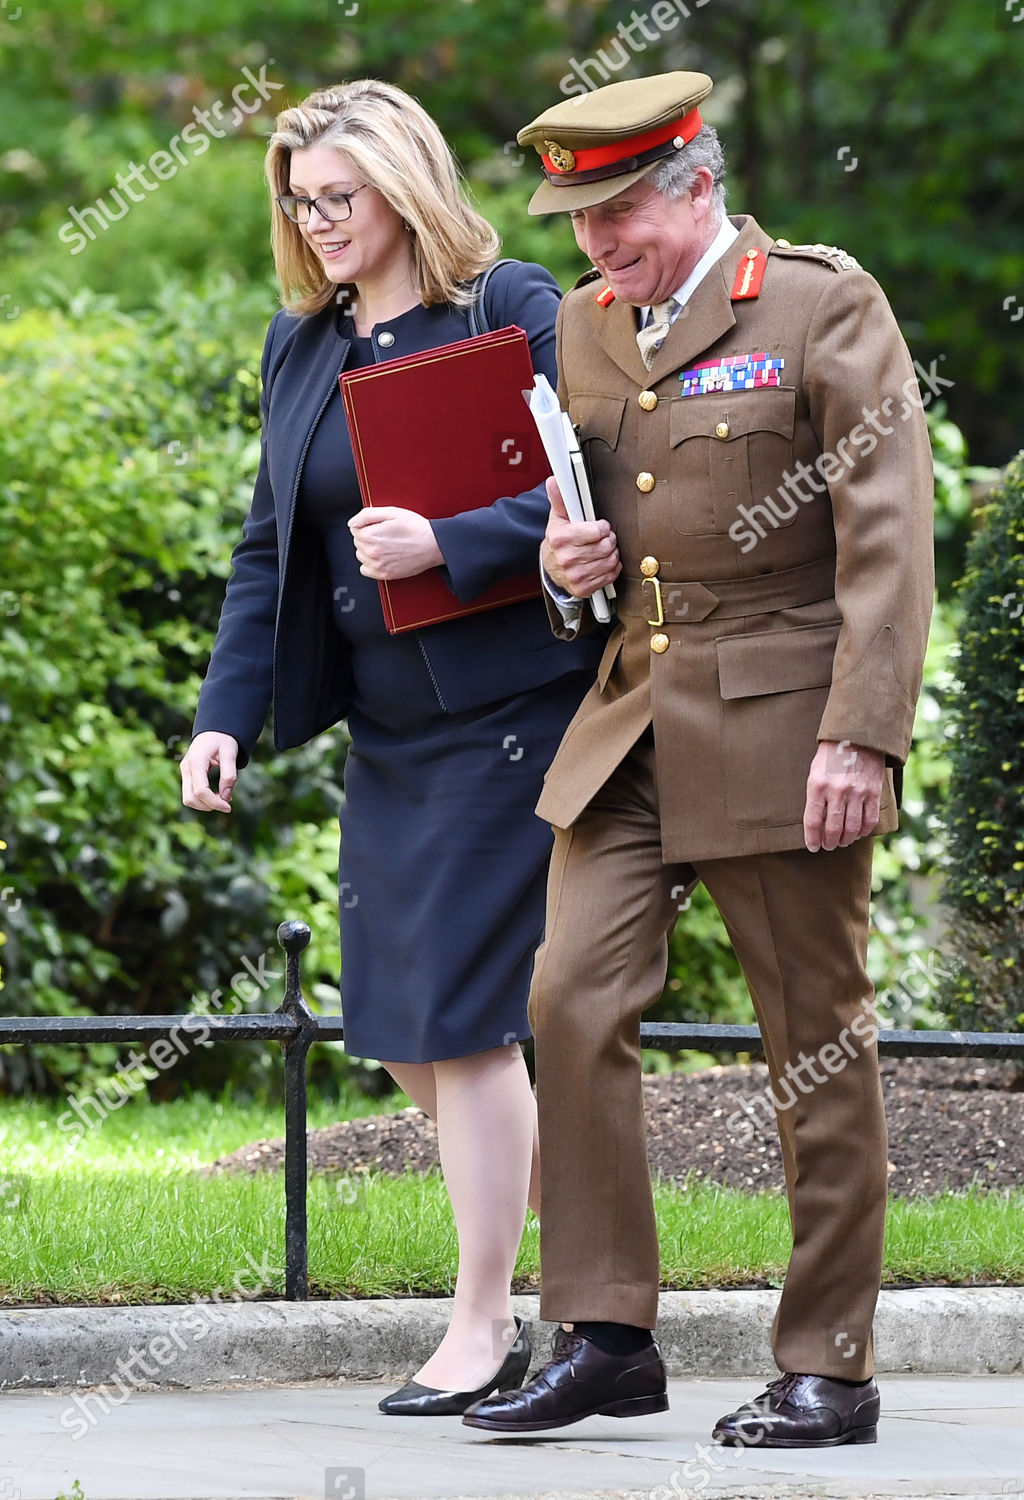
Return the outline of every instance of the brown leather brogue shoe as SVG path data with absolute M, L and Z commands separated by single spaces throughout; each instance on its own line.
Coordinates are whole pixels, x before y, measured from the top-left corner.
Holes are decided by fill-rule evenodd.
M 552 1359 L 521 1390 L 502 1392 L 477 1402 L 464 1413 L 463 1424 L 505 1434 L 543 1431 L 574 1423 L 593 1415 L 624 1417 L 660 1412 L 668 1409 L 666 1372 L 656 1342 L 629 1356 L 608 1354 L 581 1334 L 558 1329 L 555 1334 Z
M 875 1443 L 881 1402 L 875 1380 L 856 1387 L 823 1376 L 788 1373 L 769 1383 L 766 1390 L 736 1411 L 721 1418 L 712 1432 L 715 1442 L 729 1446 L 755 1446 L 764 1448 L 829 1447 L 849 1443 Z

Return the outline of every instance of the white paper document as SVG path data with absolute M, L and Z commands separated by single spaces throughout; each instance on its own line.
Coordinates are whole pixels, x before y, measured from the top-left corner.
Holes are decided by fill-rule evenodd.
M 548 461 L 564 501 L 567 514 L 572 521 L 594 521 L 596 517 L 582 453 L 570 418 L 559 406 L 556 394 L 543 374 L 537 374 L 532 392 L 524 392 L 543 444 Z M 596 619 L 604 624 L 611 620 L 610 600 L 615 596 L 614 585 L 608 585 L 591 596 L 590 602 Z

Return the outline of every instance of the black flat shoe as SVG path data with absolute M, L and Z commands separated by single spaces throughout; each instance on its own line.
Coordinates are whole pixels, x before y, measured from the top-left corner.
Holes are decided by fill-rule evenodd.
M 461 1392 L 440 1390 L 424 1386 L 413 1380 L 379 1402 L 379 1411 L 391 1415 L 428 1416 L 461 1415 L 473 1404 L 494 1392 L 515 1389 L 521 1386 L 533 1355 L 527 1325 L 516 1315 L 516 1337 L 499 1369 L 491 1379 L 477 1390 Z
M 720 1419 L 713 1430 L 713 1440 L 720 1445 L 773 1448 L 821 1448 L 849 1444 L 876 1443 L 880 1404 L 878 1389 L 873 1379 L 855 1387 L 826 1377 L 788 1373 L 769 1383 L 765 1391 L 734 1412 Z

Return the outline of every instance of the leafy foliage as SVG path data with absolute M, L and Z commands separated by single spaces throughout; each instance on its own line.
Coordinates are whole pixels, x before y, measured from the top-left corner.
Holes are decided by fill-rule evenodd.
M 885 1023 L 898 1027 L 942 1027 L 947 1021 L 940 992 L 952 969 L 943 942 L 945 918 L 941 908 L 944 842 L 943 815 L 950 779 L 949 743 L 953 732 L 948 710 L 954 686 L 953 664 L 960 613 L 959 601 L 949 597 L 954 577 L 960 574 L 973 523 L 972 496 L 976 487 L 998 479 L 998 471 L 968 465 L 965 440 L 940 401 L 927 411 L 935 475 L 935 525 L 938 596 L 933 614 L 910 755 L 905 771 L 899 832 L 876 844 L 873 866 L 873 926 L 867 964 L 878 993 L 880 1011 Z
M 267 299 L 224 282 L 198 292 L 167 286 L 148 315 L 128 316 L 109 300 L 82 293 L 65 312 L 30 312 L 0 328 L 0 389 L 7 419 L 0 434 L 0 551 L 5 565 L 0 634 L 0 753 L 7 890 L 4 1004 L 10 1013 L 175 1012 L 220 988 L 236 1005 L 273 1003 L 257 984 L 230 986 L 268 948 L 278 920 L 299 913 L 316 924 L 306 975 L 314 981 L 337 975 L 334 827 L 344 743 L 340 731 L 287 758 L 265 757 L 244 774 L 227 826 L 181 808 L 176 759 L 187 736 L 222 597 L 230 547 L 248 505 L 258 454 L 258 343 L 241 330 L 272 311 Z M 18 1089 L 75 1073 L 84 1061 L 81 1048 L 11 1049 L 0 1061 L 7 1087 Z M 230 1049 L 241 1081 L 262 1082 L 269 1062 L 246 1048 L 203 1050 L 176 1069 L 173 1085 L 222 1077 Z M 89 1048 L 90 1076 L 115 1059 L 113 1046 Z
M 1024 605 L 1024 452 L 1009 465 L 1002 484 L 983 513 L 982 524 L 968 551 L 967 568 L 959 588 L 963 619 L 956 664 L 957 686 L 951 705 L 951 782 L 946 816 L 946 898 L 953 911 L 948 943 L 955 966 L 944 987 L 946 1003 L 957 1024 L 978 1029 L 1020 1030 L 1024 1025 L 1024 988 L 1020 977 L 1024 946 L 1024 687 L 1020 621 Z
M 1024 183 L 1018 170 L 1020 33 L 998 0 L 866 0 L 855 8 L 814 0 L 725 0 L 680 6 L 674 24 L 641 31 L 629 17 L 652 12 L 617 0 L 458 0 L 430 6 L 415 0 L 367 0 L 337 7 L 294 0 L 254 8 L 233 0 L 141 0 L 134 8 L 107 0 L 86 7 L 55 0 L 0 13 L 0 46 L 9 62 L 0 89 L 0 226 L 5 238 L 0 285 L 15 305 L 41 305 L 57 285 L 119 291 L 128 307 L 146 305 L 161 267 L 190 274 L 223 266 L 240 280 L 265 282 L 270 270 L 260 156 L 276 111 L 317 87 L 363 74 L 388 78 L 419 96 L 452 141 L 483 204 L 506 234 L 507 253 L 543 259 L 566 285 L 585 268 L 565 222 L 528 220 L 523 210 L 538 176 L 534 154 L 515 145 L 516 129 L 585 78 L 592 84 L 678 68 L 706 70 L 717 84 L 702 112 L 721 131 L 729 160 L 730 205 L 790 239 L 841 243 L 881 280 L 918 358 L 944 358 L 952 418 L 984 462 L 999 462 L 1016 447 L 1024 416 L 1020 349 L 1024 255 L 1016 229 L 1024 209 Z M 207 147 L 74 258 L 57 235 L 70 210 L 103 199 L 132 163 L 144 163 L 196 116 L 221 104 Z M 260 109 L 233 123 L 232 96 L 246 69 L 269 80 Z

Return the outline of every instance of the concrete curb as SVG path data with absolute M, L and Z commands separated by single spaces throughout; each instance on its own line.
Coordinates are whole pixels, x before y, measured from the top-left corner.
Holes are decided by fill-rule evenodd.
M 0 1317 L 0 1389 L 127 1386 L 143 1388 L 406 1378 L 436 1347 L 451 1315 L 449 1298 L 298 1303 L 250 1301 L 116 1308 L 74 1307 L 4 1311 Z M 875 1326 L 876 1361 L 880 1372 L 934 1374 L 1012 1374 L 1024 1371 L 1024 1288 L 949 1289 L 925 1288 L 881 1292 Z M 659 1305 L 658 1339 L 671 1377 L 761 1375 L 773 1371 L 768 1335 L 779 1295 L 776 1291 L 663 1292 Z M 538 1296 L 514 1297 L 514 1310 L 531 1324 L 536 1368 L 548 1358 L 554 1325 L 538 1321 Z

